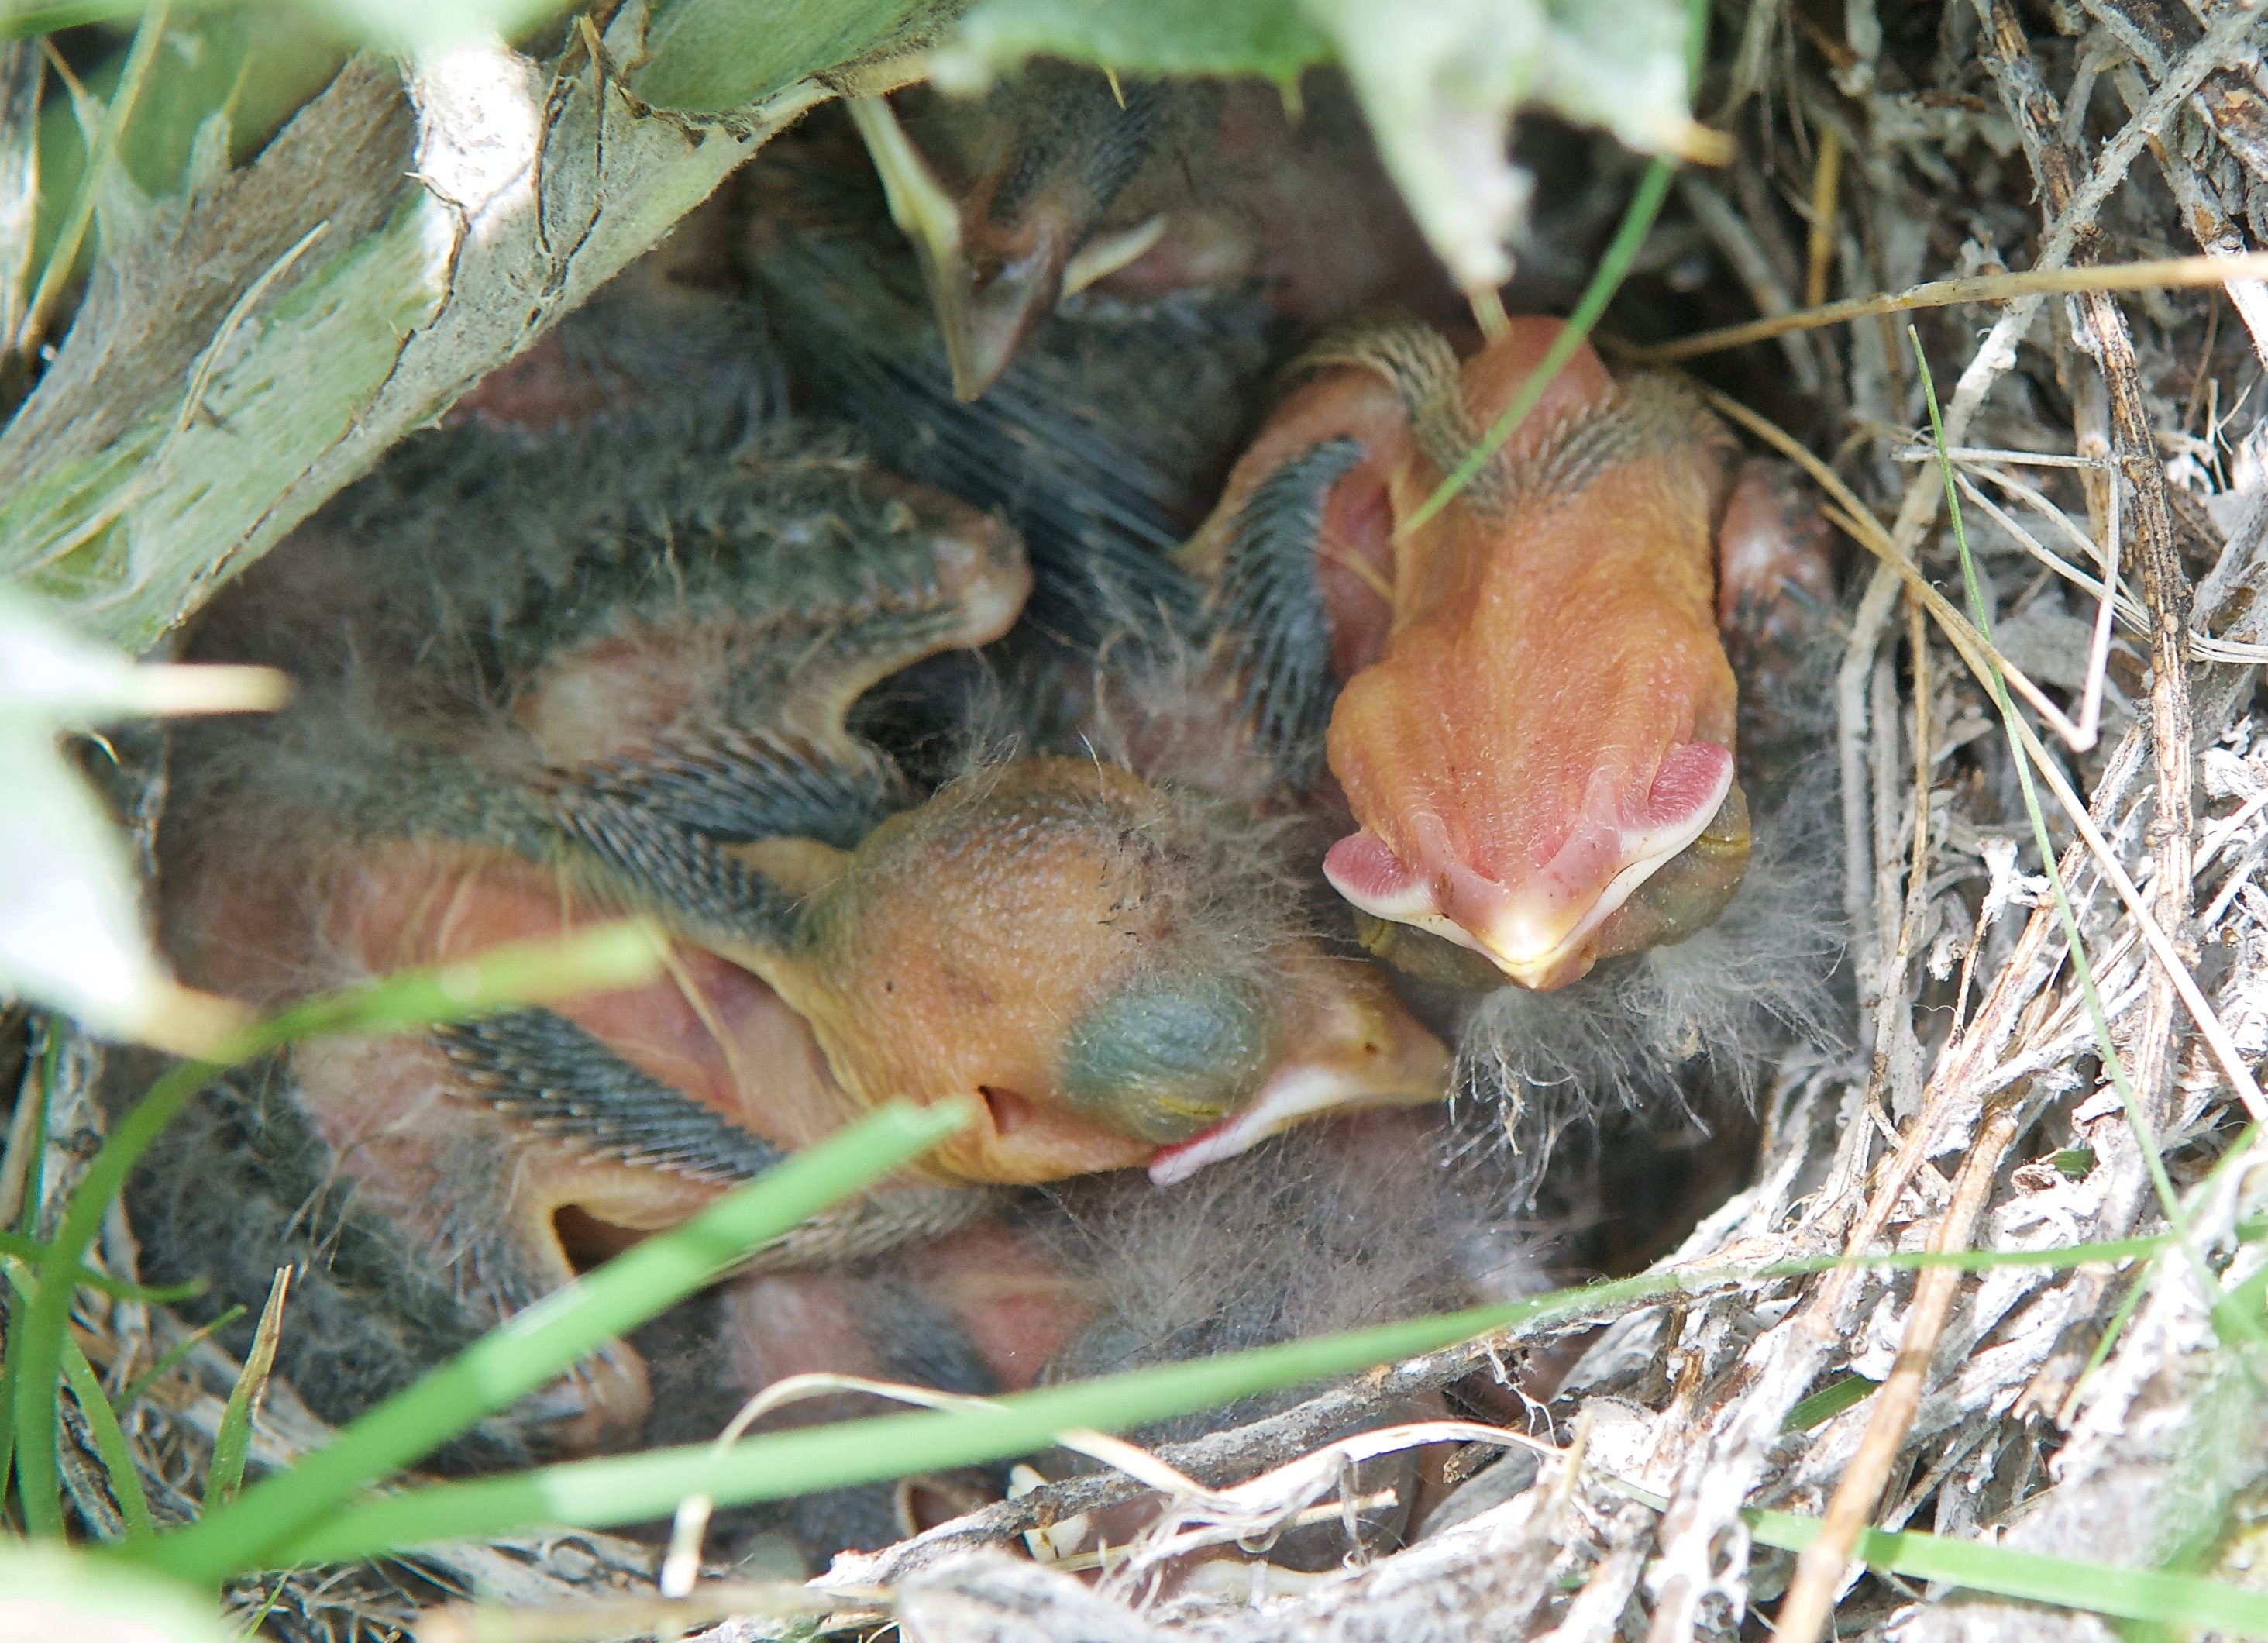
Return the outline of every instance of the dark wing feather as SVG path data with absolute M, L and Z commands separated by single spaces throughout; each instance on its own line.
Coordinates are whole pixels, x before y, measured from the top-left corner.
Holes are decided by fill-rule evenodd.
M 1294 785 L 1304 785 L 1314 776 L 1336 688 L 1330 671 L 1331 635 L 1314 563 L 1326 495 L 1362 455 L 1359 443 L 1342 438 L 1314 446 L 1277 468 L 1256 488 L 1235 519 L 1214 601 L 1219 642 L 1226 645 L 1241 688 L 1240 713 L 1252 726 L 1256 746 Z
M 584 766 L 575 773 L 583 792 L 638 807 L 661 821 L 721 841 L 736 842 L 784 836 L 807 836 L 842 849 L 851 848 L 883 820 L 915 802 L 911 790 L 894 764 L 875 755 L 836 759 L 798 740 L 770 733 L 721 730 L 668 737 L 633 755 Z
M 582 1028 L 546 1009 L 522 1009 L 434 1029 L 433 1037 L 453 1064 L 499 1113 L 542 1134 L 571 1139 L 600 1154 L 707 1180 L 731 1182 L 748 1179 L 782 1160 L 782 1150 L 624 1061 Z

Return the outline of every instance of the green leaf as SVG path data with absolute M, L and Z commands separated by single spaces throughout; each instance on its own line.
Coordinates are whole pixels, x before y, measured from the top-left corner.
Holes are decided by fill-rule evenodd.
M 1871 1568 L 1913 1578 L 1948 1582 L 1975 1591 L 2129 1619 L 2202 1627 L 2252 1638 L 2268 1637 L 2268 1595 L 2188 1575 L 2121 1569 L 1913 1531 L 1890 1532 L 1867 1529 L 1861 1534 L 1855 1553 Z M 1798 1552 L 1818 1536 L 1822 1521 L 1778 1512 L 1754 1510 L 1743 1514 L 1757 1543 Z
M 142 18 L 99 123 L 82 136 L 86 157 L 74 187 L 64 192 L 53 168 L 43 181 L 42 194 L 68 203 L 41 256 L 41 270 L 18 338 L 0 339 L 5 345 L 26 349 L 40 338 L 48 313 L 77 267 L 82 239 L 94 214 L 97 199 L 122 136 L 132 115 L 149 66 L 165 34 L 167 0 L 157 0 Z
M 1208 4 L 1206 0 L 1154 0 L 1153 4 L 1129 4 L 1123 0 L 986 0 L 969 13 L 948 50 L 939 55 L 932 70 L 947 85 L 983 81 L 998 66 L 1014 64 L 1031 55 L 1050 55 L 1134 73 L 1161 75 L 1257 75 L 1283 83 L 1292 82 L 1303 70 L 1331 59 L 1331 41 L 1303 14 L 1298 0 L 1258 0 L 1244 4 Z
M 180 194 L 193 182 L 191 164 L 200 134 L 217 115 L 225 123 L 228 160 L 240 164 L 258 151 L 288 117 L 326 84 L 342 61 L 343 49 L 334 30 L 318 26 L 301 8 L 270 4 L 220 6 L 177 18 L 166 29 L 165 45 L 118 137 L 115 158 L 139 194 L 155 201 Z M 39 123 L 39 166 L 45 184 L 34 247 L 44 259 L 85 167 L 87 144 L 66 99 L 56 98 Z M 122 53 L 96 66 L 85 79 L 89 92 L 107 99 L 117 85 L 125 58 Z M 122 14 L 143 9 L 129 4 L 112 8 Z M 18 26 L 0 21 L 0 37 Z
M 1788 1414 L 1781 1429 L 1786 1433 L 1809 1431 L 1867 1398 L 1881 1382 L 1855 1374 L 1847 1375 L 1799 1402 Z
M 657 8 L 646 37 L 647 64 L 626 70 L 630 90 L 652 105 L 686 113 L 713 114 L 741 107 L 774 94 L 820 64 L 844 63 L 873 52 L 880 41 L 905 29 L 933 9 L 918 0 L 830 0 L 823 4 L 755 5 L 745 0 L 672 0 Z
M 888 1416 L 758 1436 L 724 1450 L 703 1445 L 546 1468 L 527 1473 L 415 1490 L 364 1504 L 272 1548 L 293 1562 L 337 1561 L 436 1540 L 483 1536 L 540 1523 L 600 1527 L 665 1515 L 688 1493 L 706 1493 L 719 1506 L 770 1499 L 1031 1452 L 1071 1428 L 1126 1429 L 1186 1412 L 1438 1349 L 1496 1328 L 1562 1296 L 1456 1313 L 1004 1396 L 981 1408 Z
M 0 438 L 0 578 L 70 604 L 85 626 L 137 651 L 153 645 L 403 434 L 429 422 L 701 203 L 758 140 L 887 49 L 927 43 L 924 30 L 957 8 L 934 0 L 820 0 L 782 6 L 656 0 L 649 6 L 598 7 L 615 24 L 614 68 L 640 84 L 792 81 L 783 97 L 737 109 L 730 130 L 639 119 L 590 69 L 578 30 L 555 26 L 534 63 L 471 37 L 417 63 L 422 100 L 414 111 L 385 84 L 387 64 L 362 61 L 249 165 L 218 180 L 202 210 L 151 212 L 146 240 L 107 239 L 99 255 L 120 277 L 89 282 L 85 335 L 63 335 L 56 357 Z M 240 77 L 202 72 L 222 24 L 170 30 L 143 91 L 146 100 L 181 74 L 196 82 L 153 151 L 212 159 L 223 107 L 235 157 L 323 70 L 328 43 L 306 7 L 231 6 L 247 27 Z M 408 26 L 494 25 L 495 9 L 433 1 L 401 11 Z M 528 180 L 549 199 L 582 202 L 572 257 L 561 261 Z M 709 45 L 678 4 L 736 17 L 746 58 Z M 637 26 L 649 17 L 684 35 L 685 58 L 650 48 Z M 122 149 L 131 173 L 138 113 Z M 22 8 L 0 0 L 0 18 L 18 23 Z M 796 55 L 816 42 L 843 55 Z

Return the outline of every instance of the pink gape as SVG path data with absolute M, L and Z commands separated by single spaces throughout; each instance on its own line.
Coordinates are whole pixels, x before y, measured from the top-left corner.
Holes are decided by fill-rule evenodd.
M 1513 980 L 1545 990 L 1583 974 L 1599 954 L 1591 939 L 1660 866 L 1694 843 L 1732 790 L 1734 763 L 1730 750 L 1708 742 L 1687 742 L 1670 748 L 1636 814 L 1623 812 L 1612 773 L 1595 770 L 1585 790 L 1584 801 L 1557 851 L 1528 876 L 1521 891 L 1468 864 L 1477 853 L 1464 851 L 1438 816 L 1419 814 L 1410 824 L 1416 860 L 1439 865 L 1430 880 L 1412 869 L 1368 828 L 1335 843 L 1323 859 L 1326 876 L 1350 903 L 1377 917 L 1424 929 L 1490 958 Z

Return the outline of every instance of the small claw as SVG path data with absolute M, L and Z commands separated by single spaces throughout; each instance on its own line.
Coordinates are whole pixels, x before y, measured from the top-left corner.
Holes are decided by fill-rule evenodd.
M 849 99 L 846 105 L 877 169 L 892 220 L 915 247 L 946 348 L 957 400 L 975 401 L 997 379 L 1029 330 L 1049 312 L 1059 297 L 1072 249 L 1047 218 L 1035 219 L 1034 239 L 1020 256 L 1001 257 L 998 247 L 974 250 L 962 202 L 954 197 L 906 135 L 887 98 Z
M 1024 99 L 1009 125 L 1006 156 L 955 192 L 910 142 L 888 103 L 879 98 L 850 99 L 850 110 L 882 180 L 891 216 L 915 247 L 944 342 L 957 400 L 975 401 L 1003 374 L 1025 337 L 1050 314 L 1060 298 L 1132 262 L 1152 247 L 1165 230 L 1161 217 L 1118 232 L 1095 233 L 1100 220 L 1152 149 L 1158 130 L 1158 94 L 1139 90 L 1131 99 L 1105 94 L 1091 77 L 1076 77 Z
M 1000 378 L 1025 338 L 1052 312 L 1062 293 L 1070 250 L 1059 225 L 1043 221 L 1035 225 L 1030 248 L 987 272 L 980 262 L 961 254 L 935 264 L 924 258 L 924 271 L 937 313 L 952 374 L 955 398 L 964 402 L 976 401 Z

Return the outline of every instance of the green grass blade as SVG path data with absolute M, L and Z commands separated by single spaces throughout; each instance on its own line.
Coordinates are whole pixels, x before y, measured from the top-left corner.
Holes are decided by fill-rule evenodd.
M 2268 1638 L 2268 1594 L 2188 1575 L 2114 1568 L 1915 1531 L 1892 1532 L 1869 1529 L 1862 1532 L 1855 1552 L 1871 1568 L 1900 1575 L 1955 1584 L 1973 1591 L 2128 1619 L 2199 1627 L 2244 1636 Z M 1757 1543 L 1797 1552 L 1816 1537 L 1822 1521 L 1778 1512 L 1754 1510 L 1743 1514 Z
M 26 1232 L 38 1231 L 45 1197 L 44 1163 L 50 1114 L 63 1037 L 61 1020 L 46 1017 L 30 1127 L 25 1139 L 24 1179 L 17 1225 Z M 11 1310 L 0 1297 L 0 1314 L 9 1326 L 0 1332 L 0 1508 L 4 1508 L 15 1464 L 15 1397 L 25 1308 L 20 1302 Z M 43 1266 L 48 1246 L 10 1234 L 10 1243 L 0 1245 L 0 1254 L 14 1254 L 35 1271 Z M 76 1270 L 84 1276 L 92 1271 L 82 1265 Z M 0 338 L 0 351 L 4 351 L 7 339 Z
M 655 977 L 666 954 L 666 939 L 656 925 L 640 918 L 584 929 L 569 937 L 505 943 L 464 961 L 408 971 L 362 987 L 309 1000 L 281 1012 L 255 1031 L 267 1041 L 251 1053 L 319 1033 L 378 1033 L 460 1020 L 512 1006 L 634 986 Z
M 360 1488 L 379 1481 L 552 1378 L 595 1346 L 659 1313 L 763 1243 L 902 1167 L 971 1120 L 974 1109 L 964 1101 L 919 1108 L 898 1101 L 798 1154 L 716 1202 L 683 1226 L 646 1240 L 518 1315 L 345 1428 L 331 1444 L 148 1549 L 145 1561 L 164 1571 L 207 1585 L 254 1565 L 275 1548 L 305 1532 Z
M 129 1408 L 163 1376 L 193 1352 L 200 1344 L 230 1325 L 247 1310 L 241 1303 L 232 1305 L 211 1321 L 194 1330 L 172 1346 L 128 1387 L 119 1401 L 120 1408 Z
M 1919 1270 L 1946 1266 L 1961 1271 L 1984 1271 L 2004 1267 L 2043 1267 L 2064 1268 L 2155 1256 L 2173 1241 L 2171 1234 L 2145 1234 L 2121 1239 L 2036 1250 L 1983 1250 L 1858 1253 L 1774 1264 L 1771 1276 L 1793 1276 L 1845 1266 Z
M 82 1349 L 73 1341 L 67 1345 L 63 1361 L 63 1372 L 85 1418 L 124 1519 L 126 1544 L 147 1543 L 155 1532 L 141 1477 L 115 1411 Z
M 202 1280 L 193 1280 L 176 1285 L 157 1287 L 138 1285 L 82 1265 L 77 1269 L 76 1283 L 117 1300 L 167 1307 L 203 1294 L 208 1286 Z M 11 1234 L 0 1233 L 0 1255 L 25 1262 L 26 1266 L 35 1269 L 43 1263 L 50 1246 Z
M 27 1232 L 39 1231 L 39 1211 L 48 1197 L 48 1114 L 55 1102 L 55 1071 L 63 1059 L 63 1029 L 55 1017 L 48 1017 L 39 1053 L 39 1083 L 32 1094 L 32 1127 L 24 1134 L 23 1204 L 15 1223 Z M 11 1308 L 0 1297 L 0 1525 L 4 1525 L 9 1479 L 16 1470 L 16 1371 L 23 1356 L 23 1304 Z M 0 1248 L 0 1255 L 15 1252 L 26 1265 L 38 1270 L 48 1251 L 43 1243 L 31 1243 L 37 1255 Z M 7 338 L 0 335 L 0 351 L 7 351 Z
M 208 1466 L 203 1500 L 207 1511 L 224 1506 L 238 1494 L 250 1447 L 252 1423 L 267 1386 L 280 1332 L 290 1268 L 277 1269 L 252 1343 L 225 1404 Z
M 1056 1434 L 1078 1426 L 1122 1430 L 1254 1395 L 1439 1349 L 1519 1320 L 1558 1296 L 1466 1311 L 1004 1396 L 982 1408 L 885 1416 L 758 1436 L 724 1451 L 708 1444 L 556 1466 L 474 1482 L 418 1489 L 363 1504 L 275 1548 L 294 1563 L 353 1558 L 431 1541 L 483 1536 L 539 1523 L 595 1528 L 666 1515 L 688 1493 L 707 1493 L 720 1506 L 743 1504 L 1019 1455 L 1046 1447 Z
M 469 961 L 418 971 L 293 1006 L 245 1031 L 215 1063 L 187 1063 L 168 1072 L 110 1131 L 67 1203 L 61 1227 L 40 1264 L 40 1288 L 8 1344 L 6 1372 L 19 1494 L 26 1529 L 37 1536 L 62 1532 L 61 1485 L 55 1457 L 55 1389 L 61 1366 L 75 1273 L 136 1160 L 179 1111 L 217 1072 L 303 1036 L 323 1031 L 371 1031 L 462 1017 L 516 1004 L 627 986 L 650 978 L 659 964 L 660 936 L 649 925 L 633 921 L 592 929 L 561 940 L 509 944 Z
M 60 1019 L 50 1016 L 45 1020 L 35 1105 L 26 1142 L 27 1153 L 17 1227 L 24 1234 L 37 1234 L 45 1193 L 44 1162 L 55 1078 L 60 1063 L 63 1032 Z
M 52 307 L 76 265 L 81 241 L 93 213 L 95 197 L 137 100 L 147 70 L 165 34 L 169 0 L 152 0 L 143 14 L 102 122 L 91 144 L 84 170 L 29 302 L 19 334 L 5 342 L 24 353 L 35 346 Z
M 1415 533 L 1448 505 L 1506 444 L 1594 327 L 1618 289 L 1665 200 L 1675 170 L 1675 161 L 1656 158 L 1649 165 L 1599 266 L 1562 330 L 1505 409 L 1476 446 L 1397 529 L 1397 536 Z
M 27 1308 L 19 1300 L 12 1306 L 0 1294 L 0 1532 L 7 1528 L 5 1504 L 15 1464 L 15 1388 L 20 1376 L 21 1343 Z
M 1119 1429 L 1442 1346 L 1490 1330 L 1588 1314 L 1705 1287 L 1717 1275 L 1702 1272 L 1641 1275 L 1537 1296 L 1511 1306 L 1481 1309 L 1004 1397 L 983 1410 L 882 1417 L 755 1438 L 723 1453 L 708 1445 L 553 1467 L 523 1474 L 413 1491 L 358 1506 L 274 1550 L 293 1563 L 367 1556 L 432 1540 L 497 1535 L 543 1523 L 595 1528 L 666 1515 L 688 1494 L 706 1493 L 720 1505 L 742 1504 L 1030 1452 L 1072 1426 Z M 1726 1280 L 1822 1269 L 1832 1258 L 1746 1272 L 1726 1269 Z M 2132 1252 L 2107 1244 L 2076 1259 L 2155 1250 L 2163 1240 L 2143 1240 Z M 2075 1258 L 2066 1250 L 2026 1256 L 2036 1264 Z
M 935 1450 L 909 1448 L 905 1428 L 885 1424 L 931 1418 L 895 1417 L 751 1440 L 771 1448 L 740 1447 L 721 1462 L 712 1446 L 593 1462 L 405 1494 L 348 1512 L 318 1532 L 324 1538 L 287 1549 L 295 1558 L 364 1555 L 338 1550 L 349 1544 L 382 1548 L 408 1517 L 446 1510 L 454 1535 L 498 1534 L 539 1522 L 597 1527 L 667 1513 L 686 1492 L 707 1492 L 727 1503 L 768 1499 L 1029 1450 L 1069 1425 L 1123 1426 L 1161 1418 L 1151 1404 L 1117 1404 L 1123 1389 L 1106 1394 L 1094 1419 L 1023 1408 L 1035 1393 L 996 1401 L 995 1410 L 1024 1411 L 1014 1424 L 981 1433 L 913 1428 L 919 1441 L 942 1446 Z M 1675 1294 L 1713 1281 L 1744 1281 L 1824 1271 L 1852 1259 L 1830 1256 L 1749 1270 L 1648 1275 L 1553 1293 L 1494 1313 L 1463 1315 L 1452 1327 L 1464 1332 L 1556 1315 L 1572 1315 Z M 1160 1381 L 1134 1388 L 1134 1396 L 1165 1398 L 1172 1413 L 1285 1384 L 1282 1379 L 1249 1380 L 1253 1374 L 1310 1378 L 1379 1359 L 1360 1354 L 1431 1350 L 1430 1345 L 1371 1342 L 1321 1367 L 1292 1360 L 1255 1370 L 1243 1357 L 1141 1372 Z M 2168 1241 L 2155 1236 L 2039 1252 L 1966 1252 L 1943 1256 L 1918 1254 L 1858 1257 L 1865 1264 L 2071 1265 L 2155 1254 Z M 1337 1354 L 1349 1337 L 1267 1350 L 1286 1354 L 1308 1346 Z M 1207 1379 L 1215 1371 L 1239 1377 L 1224 1389 Z M 1422 1320 L 1394 1329 L 1432 1330 L 1441 1321 Z M 728 1480 L 720 1484 L 710 1463 L 722 1464 Z M 1856 1378 L 1850 1384 L 1861 1394 L 1872 1385 Z M 872 1453 L 858 1446 L 872 1429 Z M 778 1447 L 792 1438 L 812 1448 Z
M 85 1417 L 124 1520 L 126 1541 L 130 1544 L 150 1540 L 155 1531 L 141 1477 L 114 1407 L 76 1339 L 67 1338 L 63 1362 L 63 1374 Z M 27 1271 L 13 1260 L 7 1262 L 7 1277 L 18 1294 L 28 1298 L 36 1287 Z
M 1863 1401 L 1877 1389 L 1881 1382 L 1856 1374 L 1848 1375 L 1799 1402 L 1788 1414 L 1783 1425 L 1783 1432 L 1791 1433 L 1807 1431 L 1826 1423 L 1837 1415 Z

